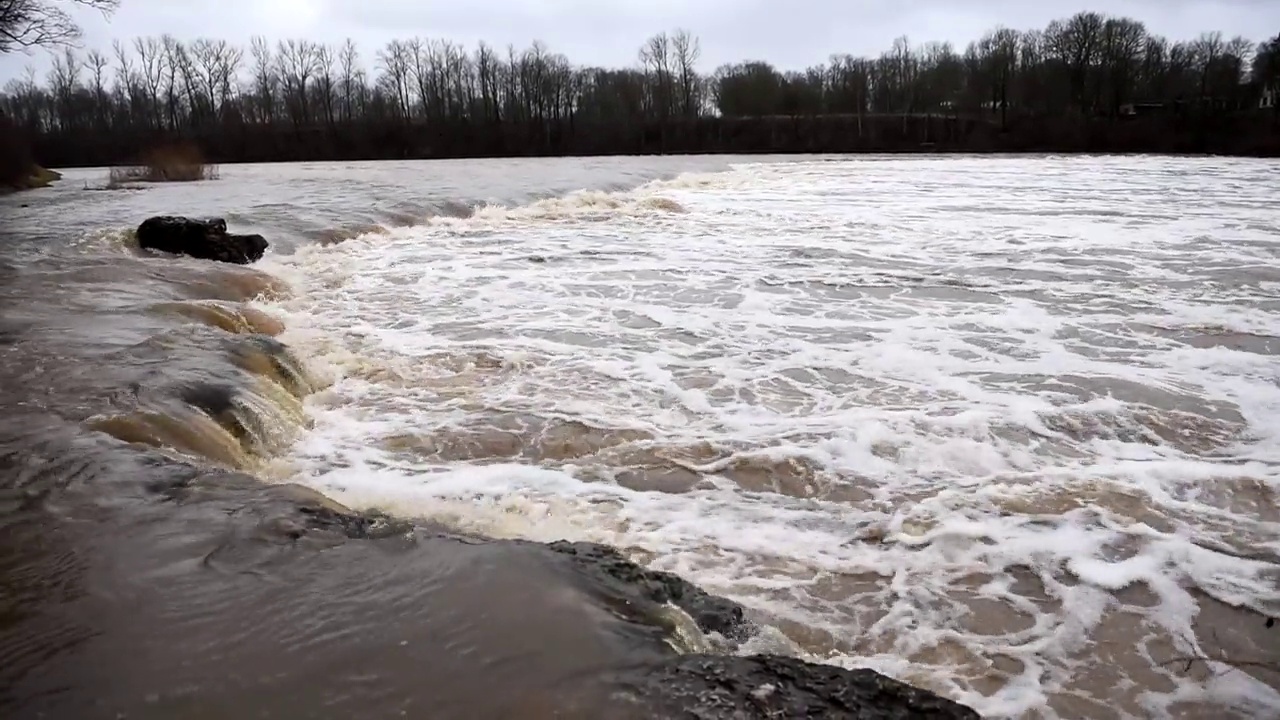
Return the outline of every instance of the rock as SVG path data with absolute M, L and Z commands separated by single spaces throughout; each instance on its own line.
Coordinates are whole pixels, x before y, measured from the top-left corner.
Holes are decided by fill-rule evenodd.
M 196 219 L 179 216 L 158 216 L 146 219 L 137 229 L 137 238 L 141 248 L 236 264 L 249 264 L 261 259 L 269 244 L 260 234 L 241 235 L 228 233 L 225 221 L 220 218 Z
M 586 567 L 603 582 L 617 583 L 627 587 L 639 589 L 645 597 L 658 604 L 671 603 L 687 613 L 704 633 L 714 632 L 732 640 L 743 640 L 753 632 L 754 628 L 746 618 L 742 606 L 730 600 L 711 595 L 674 574 L 646 569 L 627 559 L 616 549 L 595 543 L 558 541 L 547 545 L 551 550 L 570 556 L 577 562 Z
M 774 655 L 738 656 L 692 654 L 634 669 L 612 678 L 613 698 L 643 708 L 643 717 L 655 719 L 736 720 L 787 718 L 808 718 L 874 720 L 981 720 L 981 716 L 968 707 L 868 669 L 851 670 Z M 627 708 L 618 708 L 617 717 L 632 717 Z
M 238 472 L 196 470 L 148 483 L 149 490 L 171 501 L 183 504 L 223 501 L 235 508 L 234 512 L 258 520 L 245 527 L 231 526 L 227 540 L 237 533 L 247 533 L 260 542 L 279 544 L 294 542 L 315 534 L 327 534 L 353 540 L 369 540 L 402 536 L 412 531 L 412 524 L 377 512 L 356 512 L 308 487 L 294 483 L 265 484 L 253 476 Z
M 860 720 L 981 720 L 976 711 L 928 691 L 903 683 L 869 669 L 852 670 L 781 656 L 695 653 L 605 674 L 612 716 L 621 720 L 740 720 L 794 718 L 822 718 Z M 550 542 L 546 548 L 570 558 L 595 582 L 614 586 L 619 596 L 632 596 L 632 603 L 672 603 L 691 616 L 703 632 L 714 632 L 734 641 L 744 641 L 757 631 L 738 603 L 712 595 L 674 574 L 642 568 L 612 547 L 591 543 Z

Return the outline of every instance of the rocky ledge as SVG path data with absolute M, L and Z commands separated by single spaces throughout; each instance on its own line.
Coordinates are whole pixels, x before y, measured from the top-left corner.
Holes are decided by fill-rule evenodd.
M 976 710 L 865 668 L 852 670 L 778 655 L 745 656 L 694 651 L 605 676 L 617 718 L 644 718 L 648 720 L 767 720 L 814 718 L 861 720 L 981 720 Z M 598 584 L 608 586 L 636 616 L 649 615 L 648 622 L 655 622 L 655 608 L 669 604 L 678 607 L 692 618 L 701 632 L 729 640 L 729 652 L 759 631 L 738 603 L 712 595 L 672 573 L 649 570 L 626 559 L 617 549 L 594 543 L 560 541 L 543 547 L 571 558 L 581 571 Z
M 930 720 L 979 719 L 977 712 L 930 692 L 900 682 L 868 669 L 851 670 L 774 655 L 739 656 L 688 654 L 616 678 L 616 684 L 622 691 L 614 694 L 615 699 L 644 708 L 645 717 L 666 720 L 708 720 L 784 718 L 818 718 L 872 720 Z
M 180 216 L 155 216 L 142 222 L 136 232 L 140 247 L 169 253 L 185 255 L 195 258 L 238 264 L 249 264 L 261 259 L 269 244 L 260 234 L 228 234 L 225 220 L 220 218 L 197 219 Z
M 731 641 L 742 641 L 754 634 L 755 629 L 746 618 L 744 609 L 735 602 L 714 596 L 674 574 L 646 569 L 628 560 L 617 549 L 596 543 L 559 541 L 546 545 L 548 549 L 571 558 L 578 567 L 593 576 L 596 582 L 607 585 L 620 594 L 639 594 L 656 605 L 672 604 L 690 616 L 703 633 L 715 633 Z

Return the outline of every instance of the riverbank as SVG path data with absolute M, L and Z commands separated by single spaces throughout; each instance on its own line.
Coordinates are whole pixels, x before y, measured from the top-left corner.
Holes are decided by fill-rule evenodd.
M 15 180 L 0 184 L 0 194 L 4 194 L 47 187 L 63 177 L 61 173 L 38 166 L 35 166 L 30 172 L 22 175 Z
M 179 141 L 197 146 L 206 161 L 222 165 L 251 162 L 408 160 L 415 159 L 481 159 L 535 157 L 589 157 L 667 155 L 926 154 L 1151 154 L 1280 157 L 1280 127 L 1267 112 L 1243 112 L 1211 117 L 1172 114 L 1126 118 L 1091 118 L 978 115 L 897 114 L 742 117 L 704 117 L 689 120 L 604 124 L 568 119 L 537 122 L 355 121 L 298 126 L 279 124 L 235 124 L 165 133 L 142 131 L 49 133 L 33 136 L 33 156 L 55 167 L 127 165 L 136 163 L 157 145 Z

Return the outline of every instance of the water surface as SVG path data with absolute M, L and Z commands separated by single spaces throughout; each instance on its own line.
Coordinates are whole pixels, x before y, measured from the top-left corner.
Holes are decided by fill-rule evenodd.
M 744 604 L 771 629 L 747 648 L 881 670 L 1000 717 L 1265 717 L 1280 711 L 1280 675 L 1259 665 L 1280 660 L 1280 631 L 1264 624 L 1280 611 L 1280 384 L 1280 203 L 1273 198 L 1274 162 L 1218 159 L 1005 157 L 681 158 L 231 166 L 214 183 L 98 192 L 102 171 L 72 171 L 57 188 L 6 200 L 5 388 L 12 387 L 9 457 L 25 463 L 55 436 L 117 450 L 121 438 L 181 450 L 194 464 L 248 470 L 266 481 L 303 483 L 342 501 L 489 537 L 602 541 Z M 286 561 L 272 576 L 334 579 L 316 598 L 366 584 L 388 592 L 434 582 L 440 609 L 486 603 L 491 617 L 514 619 L 507 578 L 542 571 L 508 559 L 464 573 L 417 566 L 367 577 L 385 566 L 350 550 L 324 556 L 322 571 Z M 276 244 L 253 271 L 141 255 L 126 230 L 149 213 L 223 214 L 235 230 L 261 232 Z M 626 628 L 586 632 L 568 619 L 591 604 L 531 601 L 584 662 L 611 662 L 637 652 Z M 229 440 L 183 414 L 195 388 L 245 378 L 258 378 Z M 539 676 L 493 659 L 510 649 L 477 629 L 478 665 L 433 665 L 432 675 L 474 680 L 501 667 L 508 682 L 541 688 L 578 671 L 570 660 Z M 110 477 L 95 461 L 6 485 L 22 508 L 43 488 L 76 488 L 76 471 Z M 536 655 L 559 643 L 530 629 L 504 632 Z M 232 588 L 233 606 L 279 608 L 286 600 Z M 246 342 L 265 330 L 294 350 L 290 360 Z M 298 615 L 267 609 L 266 622 L 297 629 Z M 357 638 L 379 626 L 335 612 Z M 1243 660 L 1242 670 L 1183 657 Z M 397 660 L 369 660 L 393 676 Z M 421 627 L 405 614 L 387 627 Z

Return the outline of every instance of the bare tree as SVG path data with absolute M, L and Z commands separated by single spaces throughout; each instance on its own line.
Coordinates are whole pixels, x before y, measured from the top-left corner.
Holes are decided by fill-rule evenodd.
M 183 84 L 182 80 L 189 77 L 187 70 L 187 56 L 184 44 L 169 34 L 161 36 L 164 93 L 167 123 L 170 130 L 179 128 L 183 109 L 180 105 L 181 98 L 180 94 L 190 83 Z
M 236 91 L 237 80 L 243 60 L 243 51 L 220 40 L 216 45 L 220 61 L 218 67 L 218 102 L 217 111 L 223 112 L 232 99 Z
M 1280 33 L 1277 36 L 1259 45 L 1254 56 L 1251 66 L 1251 76 L 1265 95 L 1259 100 L 1269 100 L 1271 105 L 1274 125 L 1280 126 L 1280 91 Z
M 160 41 L 155 38 L 136 38 L 134 45 L 138 56 L 140 77 L 153 127 L 161 127 L 161 118 L 160 89 L 162 85 L 164 75 L 163 54 L 163 47 Z
M 320 44 L 315 47 L 315 56 L 316 82 L 315 89 L 326 124 L 333 126 L 336 120 L 335 105 L 334 52 L 327 44 Z
M 308 83 L 318 70 L 317 44 L 305 40 L 292 40 L 280 41 L 277 46 L 277 66 L 285 96 L 286 107 L 295 125 L 299 126 L 312 121 L 308 99 Z
M 1110 110 L 1114 113 L 1125 100 L 1129 99 L 1134 91 L 1143 52 L 1146 47 L 1147 32 L 1145 26 L 1140 22 L 1126 18 L 1109 18 L 1103 23 L 1101 57 L 1105 70 L 1105 83 L 1110 89 Z
M 827 63 L 788 72 L 759 61 L 726 64 L 711 74 L 699 73 L 700 42 L 684 29 L 649 37 L 629 68 L 579 67 L 541 42 L 500 52 L 482 42 L 472 53 L 451 40 L 394 40 L 376 52 L 376 65 L 366 74 L 353 41 L 334 48 L 302 40 L 276 42 L 257 37 L 244 49 L 206 37 L 186 44 L 168 36 L 114 43 L 112 53 L 58 54 L 48 77 L 12 82 L 0 93 L 0 113 L 55 162 L 114 162 L 142 152 L 159 140 L 183 139 L 206 145 L 209 152 L 251 159 L 695 151 L 831 151 L 912 149 L 924 142 L 951 142 L 955 149 L 1139 149 L 1228 147 L 1280 153 L 1270 122 L 1257 122 L 1263 92 L 1280 89 L 1280 36 L 1260 45 L 1212 32 L 1181 43 L 1150 35 L 1140 21 L 1096 13 L 1083 13 L 1023 32 L 997 27 L 959 53 L 947 42 L 914 46 L 903 36 L 879 56 L 832 55 Z M 1128 103 L 1146 103 L 1141 124 L 1102 122 L 1100 116 L 1117 117 Z M 0 9 L 16 7 L 16 0 L 0 0 Z
M 701 56 L 700 41 L 687 30 L 678 29 L 671 39 L 671 46 L 679 88 L 682 115 L 688 119 L 697 115 L 700 102 L 697 96 L 699 87 L 696 65 Z
M 500 94 L 500 81 L 498 75 L 498 66 L 502 63 L 492 48 L 481 41 L 476 51 L 473 65 L 477 75 L 480 97 L 479 116 L 484 119 L 491 119 L 495 122 L 501 122 L 502 116 Z
M 359 66 L 359 52 L 353 41 L 348 38 L 344 43 L 339 53 L 339 68 L 342 104 L 342 119 L 348 122 L 353 119 L 357 107 L 362 103 L 362 99 L 357 98 L 356 84 L 363 86 L 363 72 Z
M 1092 12 L 1080 12 L 1066 21 L 1055 21 L 1048 26 L 1045 35 L 1046 45 L 1051 57 L 1062 63 L 1068 72 L 1067 84 L 1071 105 L 1078 110 L 1087 110 L 1087 94 L 1090 69 L 1095 66 L 1100 47 L 1104 19 L 1101 14 Z
M 672 114 L 673 97 L 672 66 L 672 43 L 666 33 L 660 33 L 648 39 L 639 51 L 639 57 L 642 65 L 650 75 L 652 85 L 651 96 L 651 103 L 659 118 L 666 119 Z
M 412 51 L 409 44 L 398 40 L 392 40 L 378 55 L 378 63 L 384 74 L 379 82 L 392 92 L 393 107 L 397 116 L 404 120 L 408 119 L 410 111 Z
M 65 129 L 75 128 L 79 123 L 73 102 L 76 91 L 80 88 L 80 71 L 83 65 L 71 47 L 65 47 L 62 55 L 54 57 L 48 78 L 52 94 L 58 114 L 59 125 Z
M 0 0 L 0 53 L 38 46 L 65 46 L 75 44 L 80 39 L 81 29 L 67 10 L 54 0 Z M 72 4 L 94 9 L 110 16 L 119 6 L 121 0 L 67 0 Z
M 201 37 L 191 44 L 189 54 L 193 74 L 200 89 L 200 95 L 197 101 L 200 113 L 215 117 L 219 115 L 229 93 L 229 89 L 226 85 L 230 79 L 227 66 L 235 57 L 238 65 L 238 53 L 223 40 L 214 40 Z
M 1252 63 L 1251 76 L 1266 88 L 1280 89 L 1280 33 L 1278 35 L 1258 45 Z
M 417 98 L 418 112 L 423 118 L 427 118 L 440 111 L 441 105 L 437 90 L 438 71 L 435 67 L 433 58 L 426 42 L 416 37 L 407 42 L 408 63 Z
M 253 83 L 255 98 L 255 111 L 261 122 L 270 123 L 276 119 L 277 96 L 276 92 L 279 84 L 279 77 L 276 71 L 275 59 L 267 40 L 261 36 L 255 36 L 251 41 L 251 52 L 253 59 Z
M 1225 51 L 1225 43 L 1221 32 L 1214 31 L 1202 34 L 1192 45 L 1192 49 L 1196 71 L 1199 78 L 1199 93 L 1202 100 L 1210 98 L 1214 89 L 1214 77 L 1221 57 Z
M 115 87 L 115 95 L 127 106 L 118 110 L 120 116 L 128 119 L 131 124 L 136 124 L 141 119 L 149 117 L 146 107 L 146 98 L 143 86 L 133 68 L 132 58 L 126 45 L 117 40 L 113 44 L 113 54 L 116 60 Z

